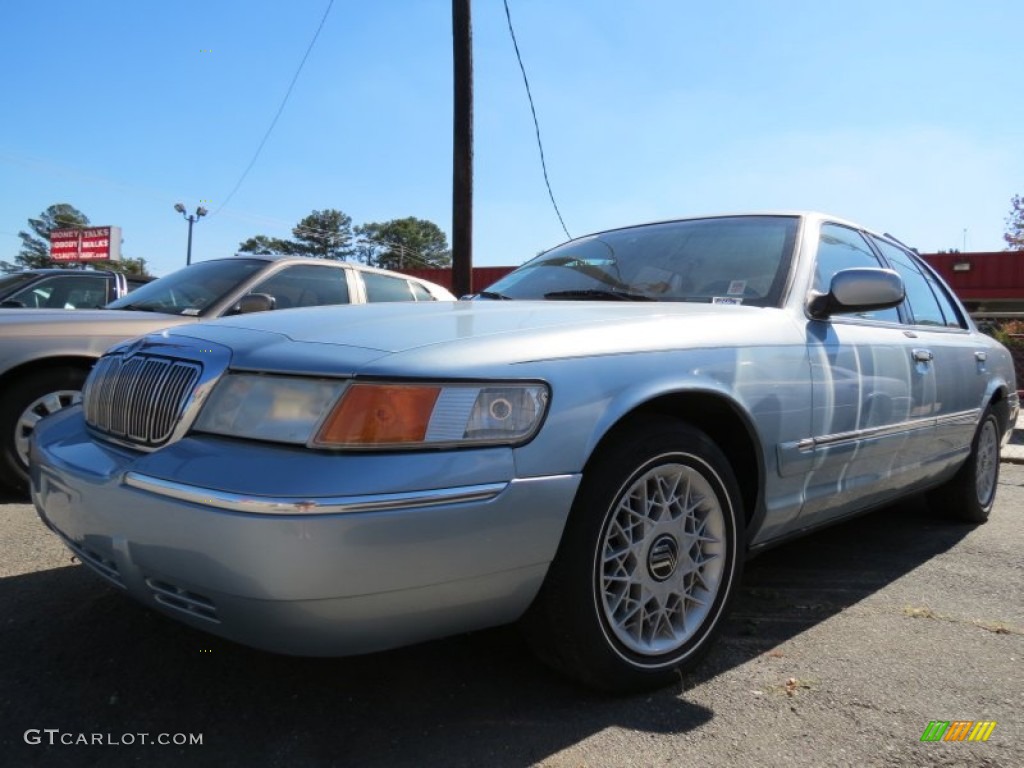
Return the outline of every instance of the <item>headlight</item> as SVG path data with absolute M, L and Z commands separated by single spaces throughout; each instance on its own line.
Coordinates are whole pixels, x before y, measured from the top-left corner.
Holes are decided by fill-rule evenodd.
M 194 428 L 199 431 L 247 438 L 306 444 L 317 425 L 344 388 L 346 382 L 337 380 L 319 380 L 297 377 L 267 375 L 233 374 L 225 377 L 217 384 L 201 411 Z
M 510 444 L 523 443 L 534 435 L 546 412 L 549 396 L 547 385 L 539 383 L 450 384 L 442 383 L 366 383 L 267 375 L 235 374 L 225 377 L 212 392 L 195 425 L 195 430 L 239 437 L 305 444 L 315 447 L 359 449 L 404 448 Z

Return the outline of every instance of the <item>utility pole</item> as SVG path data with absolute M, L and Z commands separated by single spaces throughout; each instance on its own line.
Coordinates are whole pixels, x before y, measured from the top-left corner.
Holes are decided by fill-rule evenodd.
M 454 100 L 453 106 L 452 287 L 456 297 L 472 293 L 472 232 L 473 210 L 473 82 L 471 17 L 470 0 L 453 0 L 452 7 Z

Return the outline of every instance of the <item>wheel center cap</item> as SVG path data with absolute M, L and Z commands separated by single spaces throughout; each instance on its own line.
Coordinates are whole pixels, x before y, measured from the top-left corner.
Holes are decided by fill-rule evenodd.
M 661 582 L 666 580 L 675 572 L 679 557 L 679 545 L 676 539 L 670 534 L 661 534 L 652 544 L 649 550 L 647 561 L 648 571 L 655 580 Z

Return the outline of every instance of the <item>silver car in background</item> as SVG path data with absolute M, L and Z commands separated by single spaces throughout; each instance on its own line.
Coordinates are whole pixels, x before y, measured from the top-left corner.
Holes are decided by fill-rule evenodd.
M 111 345 L 139 335 L 175 325 L 188 325 L 217 317 L 296 307 L 375 302 L 456 300 L 449 291 L 426 280 L 346 262 L 310 258 L 255 255 L 202 261 L 144 285 L 99 309 L 4 309 L 0 314 L 0 485 L 18 492 L 28 490 L 28 442 L 38 420 L 80 401 L 82 385 L 95 360 Z M 62 301 L 56 306 L 65 307 L 68 285 L 51 294 Z M 89 272 L 80 272 L 77 281 L 98 279 Z
M 752 551 L 919 492 L 929 491 L 935 506 L 963 521 L 984 522 L 996 494 L 1000 447 L 1020 407 L 1010 356 L 996 341 L 980 333 L 941 279 L 900 242 L 828 215 L 782 213 L 694 218 L 619 229 L 572 240 L 529 262 L 468 302 L 363 307 L 255 314 L 169 330 L 120 345 L 101 358 L 86 383 L 83 403 L 40 423 L 32 447 L 32 494 L 42 519 L 89 567 L 143 603 L 197 628 L 270 651 L 311 655 L 358 654 L 519 620 L 540 657 L 581 682 L 616 691 L 664 685 L 709 650 Z

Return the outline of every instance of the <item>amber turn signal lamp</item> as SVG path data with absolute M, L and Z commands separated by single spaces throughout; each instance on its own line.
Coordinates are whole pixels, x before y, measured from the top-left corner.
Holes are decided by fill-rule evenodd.
M 324 423 L 314 442 L 321 445 L 377 445 L 418 443 L 424 440 L 434 406 L 442 388 L 438 386 L 355 384 L 350 387 Z

